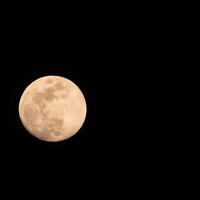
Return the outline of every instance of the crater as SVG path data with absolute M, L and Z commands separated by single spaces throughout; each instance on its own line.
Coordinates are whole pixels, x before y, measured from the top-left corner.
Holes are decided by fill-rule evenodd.
M 43 94 L 44 99 L 48 101 L 51 101 L 56 97 L 54 93 L 55 93 L 55 89 L 53 88 L 49 88 L 45 89 L 45 92 Z
M 59 131 L 54 131 L 54 135 L 56 136 L 60 136 L 62 133 Z
M 43 93 L 42 92 L 39 92 L 35 93 L 36 94 L 32 97 L 32 101 L 36 103 L 37 104 L 41 105 L 41 98 L 43 97 Z
M 45 81 L 47 84 L 52 84 L 54 82 L 53 79 L 50 78 Z
M 52 118 L 48 119 L 48 120 L 45 127 L 47 127 L 46 130 L 48 132 L 51 134 L 55 134 L 53 135 L 58 136 L 62 134 L 63 128 L 63 120 L 61 119 L 55 118 Z
M 61 136 L 63 132 L 63 120 L 55 118 L 51 118 L 47 120 L 43 127 L 42 131 L 39 133 L 42 135 L 43 139 L 48 139 L 48 136 L 49 138 L 52 134 L 52 136 L 54 135 L 56 137 Z
M 66 99 L 67 97 L 67 95 L 66 94 L 62 94 L 60 95 L 61 99 Z
M 57 82 L 54 86 L 55 89 L 57 90 L 61 90 L 65 89 L 65 87 L 61 82 Z
M 37 114 L 39 113 L 30 106 L 32 105 L 25 105 L 23 114 L 24 118 L 27 122 L 28 126 L 32 127 L 35 126 L 35 123 L 37 119 Z
M 35 129 L 35 133 L 38 137 L 38 138 L 42 139 L 47 140 L 50 138 L 50 134 L 48 129 L 43 130 L 45 129 L 40 130 L 42 129 Z
M 44 92 L 36 92 L 32 98 L 33 102 L 34 102 L 40 106 L 41 106 L 43 105 L 42 100 L 52 101 L 55 97 L 56 97 L 54 93 L 55 93 L 55 89 L 53 87 L 49 87 L 45 89 Z
M 49 119 L 50 123 L 49 125 L 52 127 L 53 125 L 53 127 L 58 128 L 62 126 L 63 124 L 63 120 L 61 119 L 55 118 L 51 118 Z
M 49 111 L 44 109 L 46 108 L 44 107 L 40 107 L 40 112 L 44 120 L 45 118 L 45 120 L 49 118 L 48 117 Z

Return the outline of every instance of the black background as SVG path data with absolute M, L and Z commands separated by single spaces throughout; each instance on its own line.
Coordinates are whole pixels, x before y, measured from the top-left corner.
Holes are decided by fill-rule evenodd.
M 36 188 L 40 189 L 48 183 L 53 186 L 58 186 L 60 180 L 66 182 L 64 188 L 70 186 L 74 187 L 88 185 L 96 185 L 102 181 L 107 185 L 112 182 L 122 184 L 121 178 L 126 179 L 148 172 L 154 164 L 153 158 L 160 162 L 161 147 L 166 143 L 163 137 L 166 128 L 157 118 L 161 117 L 164 104 L 160 103 L 166 98 L 163 93 L 163 80 L 167 81 L 166 71 L 179 62 L 169 58 L 169 38 L 166 19 L 162 17 L 162 12 L 154 14 L 145 10 L 139 11 L 135 8 L 125 9 L 109 8 L 10 8 L 5 11 L 5 34 L 4 38 L 5 46 L 3 57 L 6 61 L 2 69 L 2 89 L 5 99 L 2 109 L 5 121 L 1 139 L 2 166 L 9 177 L 17 182 L 22 179 L 25 183 L 32 179 L 43 186 Z M 40 141 L 28 134 L 21 124 L 18 114 L 18 105 L 20 97 L 26 86 L 36 79 L 46 75 L 61 75 L 74 81 L 82 90 L 86 98 L 88 110 L 86 121 L 78 134 L 66 141 L 55 143 L 48 143 Z M 156 106 L 158 106 L 161 113 L 157 112 Z
M 191 10 L 189 6 L 186 14 L 183 10 L 177 14 L 176 23 L 174 31 L 175 38 L 173 54 L 177 61 L 176 69 L 175 84 L 175 92 L 177 113 L 175 123 L 177 126 L 177 144 L 179 153 L 177 157 L 178 161 L 181 161 L 179 170 L 183 177 L 188 176 L 188 175 L 194 177 L 200 175 L 200 156 L 199 133 L 199 99 L 200 74 L 199 61 L 199 52 L 198 48 L 199 44 L 199 30 L 197 30 L 197 26 L 196 9 L 192 9 Z
M 179 154 L 178 159 L 181 158 L 181 166 L 185 170 L 181 171 L 183 176 L 187 175 L 192 176 L 199 176 L 200 174 L 199 170 L 200 164 L 200 157 L 199 134 L 199 108 L 200 110 L 199 103 L 199 87 L 200 83 L 199 80 L 198 73 L 191 74 L 189 75 L 184 73 L 180 76 L 179 72 L 183 72 L 183 69 L 179 71 L 177 70 L 176 85 L 177 109 L 177 116 L 175 122 L 177 126 Z M 190 71 L 192 67 L 188 67 L 188 71 Z

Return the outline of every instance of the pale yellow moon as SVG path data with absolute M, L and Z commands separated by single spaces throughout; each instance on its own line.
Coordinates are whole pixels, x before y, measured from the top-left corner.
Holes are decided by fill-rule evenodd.
M 62 141 L 69 138 L 78 132 L 82 126 L 85 120 L 86 114 L 86 102 L 83 94 L 79 88 L 70 80 L 60 76 L 44 76 L 34 81 L 26 88 L 21 97 L 19 103 L 19 115 L 23 125 L 32 135 L 41 140 L 52 142 Z

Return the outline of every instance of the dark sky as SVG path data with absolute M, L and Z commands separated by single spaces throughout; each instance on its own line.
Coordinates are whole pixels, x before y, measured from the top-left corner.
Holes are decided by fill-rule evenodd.
M 161 116 L 163 107 L 161 100 L 165 97 L 163 93 L 163 82 L 168 81 L 166 71 L 179 62 L 169 56 L 167 45 L 169 44 L 167 20 L 161 16 L 162 11 L 158 14 L 145 10 L 140 12 L 135 8 L 124 9 L 110 8 L 29 8 L 9 8 L 4 15 L 5 34 L 4 38 L 5 45 L 4 54 L 5 63 L 2 69 L 2 89 L 5 94 L 5 103 L 2 109 L 6 119 L 2 133 L 1 144 L 1 154 L 3 161 L 3 168 L 17 181 L 20 177 L 35 179 L 48 179 L 51 173 L 50 179 L 59 178 L 71 181 L 73 185 L 82 184 L 87 180 L 91 183 L 95 183 L 101 180 L 110 181 L 116 181 L 127 176 L 132 176 L 140 169 L 141 173 L 147 172 L 146 165 L 150 161 L 150 165 L 159 160 L 162 146 L 166 143 L 161 138 L 165 133 L 165 128 L 160 125 L 162 121 L 157 121 L 157 117 Z M 28 84 L 37 78 L 46 75 L 59 75 L 69 78 L 79 85 L 86 97 L 88 109 L 87 117 L 84 126 L 77 135 L 66 141 L 58 143 L 45 143 L 34 138 L 26 132 L 19 119 L 18 112 L 18 104 L 20 96 Z M 157 114 L 156 106 L 160 106 L 161 114 Z M 140 166 L 139 162 L 147 162 Z
M 175 88 L 174 96 L 176 100 L 176 108 L 177 116 L 176 114 L 175 124 L 177 127 L 177 137 L 174 137 L 177 139 L 178 153 L 179 151 L 177 158 L 181 163 L 179 168 L 184 170 L 181 171 L 183 177 L 188 175 L 194 177 L 200 175 L 200 156 L 199 133 L 199 114 L 200 108 L 199 104 L 200 98 L 199 99 L 200 78 L 199 57 L 199 53 L 198 49 L 199 45 L 199 32 L 197 26 L 198 23 L 196 15 L 197 15 L 196 9 L 189 10 L 189 7 L 187 13 L 184 12 L 185 9 L 180 9 L 183 10 L 179 12 L 174 24 L 173 33 L 174 38 L 173 45 L 173 53 L 176 60 L 174 88 Z

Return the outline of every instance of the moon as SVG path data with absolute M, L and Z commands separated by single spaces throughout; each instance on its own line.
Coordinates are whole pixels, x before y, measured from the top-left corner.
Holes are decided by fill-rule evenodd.
M 52 76 L 45 76 L 37 79 L 30 84 L 24 91 L 20 99 L 18 108 L 19 112 L 19 116 L 23 125 L 28 132 L 40 140 L 51 142 L 56 142 L 64 140 L 69 138 L 76 134 L 82 126 L 85 120 L 86 116 L 86 102 L 83 94 L 77 85 L 68 79 L 60 76 L 50 75 Z

